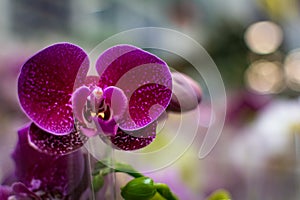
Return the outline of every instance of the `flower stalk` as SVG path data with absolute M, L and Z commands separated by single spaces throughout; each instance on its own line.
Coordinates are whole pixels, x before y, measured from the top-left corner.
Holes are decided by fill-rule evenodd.
M 95 183 L 94 188 L 95 192 L 96 191 L 100 190 L 104 183 L 100 181 L 105 179 L 103 177 L 111 173 L 115 173 L 119 172 L 121 173 L 125 173 L 133 177 L 134 179 L 128 182 L 125 186 L 121 188 L 121 193 L 122 197 L 126 200 L 132 200 L 136 199 L 143 200 L 149 200 L 157 194 L 157 193 L 166 200 L 178 200 L 178 198 L 174 195 L 170 189 L 167 184 L 161 183 L 156 183 L 150 178 L 145 176 L 137 171 L 131 166 L 128 164 L 122 163 L 118 163 L 120 162 L 115 163 L 114 168 L 110 168 L 107 164 L 109 164 L 107 160 L 103 160 L 96 163 L 95 169 L 92 174 L 93 174 L 93 183 Z

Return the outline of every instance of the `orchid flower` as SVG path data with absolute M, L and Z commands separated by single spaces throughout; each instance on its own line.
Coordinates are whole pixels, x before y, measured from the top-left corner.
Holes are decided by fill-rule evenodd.
M 96 63 L 96 70 L 99 76 L 87 76 L 89 68 L 89 62 L 88 55 L 78 46 L 68 43 L 58 43 L 43 49 L 27 60 L 22 67 L 18 82 L 18 94 L 20 104 L 25 114 L 31 119 L 31 123 L 18 131 L 19 139 L 12 156 L 15 162 L 15 179 L 10 186 L 0 186 L 0 197 L 19 199 L 42 199 L 46 198 L 63 199 L 69 199 L 83 192 L 86 187 L 86 181 L 81 181 L 85 176 L 84 158 L 82 152 L 78 151 L 88 139 L 94 136 L 99 136 L 113 147 L 122 150 L 135 150 L 145 147 L 154 140 L 156 133 L 156 128 L 159 119 L 165 111 L 179 112 L 193 110 L 201 100 L 201 89 L 191 79 L 179 73 L 174 73 L 173 77 L 166 63 L 155 55 L 133 46 L 127 45 L 118 45 L 110 48 L 100 55 Z M 179 96 L 185 96 L 186 102 L 180 102 Z M 76 176 L 69 171 L 76 171 Z
M 99 56 L 95 66 L 99 76 L 87 76 L 89 65 L 88 55 L 79 47 L 68 43 L 59 43 L 45 48 L 29 59 L 23 66 L 18 81 L 18 92 L 20 104 L 26 114 L 32 121 L 29 131 L 29 143 L 38 150 L 51 155 L 63 155 L 74 151 L 82 146 L 89 136 L 99 135 L 106 141 L 110 141 L 114 147 L 125 150 L 133 150 L 141 148 L 149 144 L 155 138 L 157 121 L 161 114 L 165 111 L 171 100 L 172 94 L 172 79 L 170 71 L 166 63 L 159 58 L 141 49 L 127 45 L 120 45 L 112 47 Z

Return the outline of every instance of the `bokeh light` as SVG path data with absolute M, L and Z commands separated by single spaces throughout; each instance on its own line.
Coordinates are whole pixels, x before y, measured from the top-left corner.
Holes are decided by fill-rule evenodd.
M 249 26 L 245 34 L 245 39 L 246 43 L 251 50 L 252 51 L 258 54 L 268 54 L 273 52 L 277 50 L 277 49 L 280 45 L 282 43 L 283 35 L 282 29 L 276 24 L 270 21 L 262 21 L 253 24 Z
M 284 69 L 286 77 L 286 81 L 289 88 L 294 89 L 292 90 L 300 91 L 300 49 L 297 49 L 289 53 L 285 60 L 284 65 Z
M 251 64 L 245 73 L 245 80 L 248 87 L 252 90 L 259 93 L 264 94 L 278 93 L 279 92 L 283 89 L 284 85 L 284 78 L 283 71 L 278 63 L 263 60 L 259 60 Z

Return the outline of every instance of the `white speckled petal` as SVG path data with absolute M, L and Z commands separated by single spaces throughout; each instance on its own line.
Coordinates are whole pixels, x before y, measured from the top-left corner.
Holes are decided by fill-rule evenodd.
M 32 123 L 29 129 L 29 134 L 28 134 L 30 145 L 39 151 L 49 155 L 63 155 L 71 153 L 81 148 L 88 138 L 79 132 L 75 130 L 74 130 L 70 133 L 68 135 L 64 135 L 60 136 L 51 134 L 44 131 L 38 127 L 33 123 Z
M 154 122 L 143 128 L 139 130 L 135 131 L 126 132 L 120 129 L 118 129 L 117 134 L 114 136 L 109 137 L 111 141 L 115 148 L 127 151 L 137 150 L 147 146 L 148 145 L 155 139 L 156 135 L 156 133 L 157 121 L 154 121 Z
M 42 129 L 53 134 L 60 135 L 64 135 L 69 133 L 72 131 L 74 123 L 71 100 L 73 89 L 83 84 L 89 67 L 89 62 L 86 54 L 80 47 L 67 43 L 60 43 L 48 47 L 42 50 L 33 56 L 23 65 L 18 81 L 18 93 L 20 105 L 29 118 L 38 126 Z
M 130 131 L 131 130 L 136 130 L 144 127 L 156 120 L 164 111 L 170 102 L 172 93 L 172 79 L 170 71 L 167 65 L 163 60 L 148 52 L 136 47 L 128 45 L 118 45 L 106 50 L 98 59 L 96 65 L 97 70 L 100 76 L 99 87 L 104 88 L 111 86 L 115 86 L 121 89 L 124 93 L 128 100 L 129 105 L 125 112 L 124 116 L 118 122 L 121 129 Z

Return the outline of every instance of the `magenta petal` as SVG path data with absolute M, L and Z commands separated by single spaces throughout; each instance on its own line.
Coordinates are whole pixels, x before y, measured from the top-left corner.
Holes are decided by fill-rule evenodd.
M 11 187 L 2 185 L 0 185 L 0 199 L 3 200 L 7 200 L 9 197 L 10 196 L 14 193 L 11 192 L 13 192 Z
M 124 117 L 118 121 L 121 129 L 127 130 L 136 129 L 140 127 L 144 127 L 159 117 L 169 104 L 170 97 L 172 92 L 168 87 L 167 89 L 164 85 L 152 84 L 146 84 L 137 89 L 132 95 L 129 102 L 129 112 L 125 112 Z
M 117 120 L 121 117 L 125 110 L 128 105 L 128 102 L 126 97 L 123 91 L 117 87 L 111 86 L 106 88 L 105 89 L 103 92 L 103 98 L 105 99 L 105 103 L 110 106 L 110 108 L 113 112 L 113 117 L 116 121 Z
M 83 136 L 82 134 L 75 130 L 73 130 L 70 134 L 61 136 L 54 135 L 46 132 L 41 129 L 38 127 L 33 123 L 32 123 L 29 129 L 29 141 L 31 145 L 39 151 L 49 155 L 63 155 L 68 154 L 77 150 L 83 146 L 83 144 L 87 141 L 87 137 Z
M 128 151 L 135 150 L 137 150 L 144 147 L 148 145 L 153 141 L 156 136 L 156 131 L 157 123 L 156 121 L 151 124 L 150 124 L 146 127 L 136 131 L 126 132 L 120 129 L 118 129 L 117 133 L 115 136 L 111 136 L 110 139 L 115 148 Z
M 73 89 L 83 84 L 89 67 L 89 62 L 86 54 L 80 47 L 67 43 L 60 43 L 48 47 L 42 50 L 29 59 L 23 66 L 18 81 L 18 92 L 20 104 L 28 117 L 42 129 L 57 135 L 63 135 L 72 131 L 73 127 L 73 117 L 71 101 L 70 100 Z
M 99 75 L 102 75 L 105 70 L 106 70 L 108 66 L 121 56 L 129 52 L 136 50 L 137 48 L 133 46 L 127 45 L 119 45 L 108 49 L 100 55 L 97 61 L 96 65 L 96 69 Z
M 129 102 L 129 107 L 125 112 L 125 116 L 119 124 L 120 128 L 127 130 L 135 130 L 146 126 L 158 118 L 159 116 L 165 109 L 169 103 L 171 98 L 172 78 L 167 64 L 162 60 L 154 55 L 136 47 L 125 45 L 119 45 L 111 48 L 104 52 L 98 59 L 96 64 L 97 70 L 100 76 L 100 81 L 99 83 L 100 87 L 105 88 L 109 86 L 115 86 L 123 90 Z M 131 114 L 137 110 L 141 111 L 134 116 Z M 150 111 L 154 105 L 155 112 Z M 139 94 L 143 92 L 143 96 Z M 130 110 L 135 108 L 135 111 Z M 157 99 L 154 101 L 151 99 Z
M 72 96 L 72 101 L 74 117 L 80 121 L 82 123 L 84 123 L 83 110 L 87 100 L 87 98 L 90 94 L 90 91 L 88 87 L 84 86 L 82 86 L 75 91 Z

